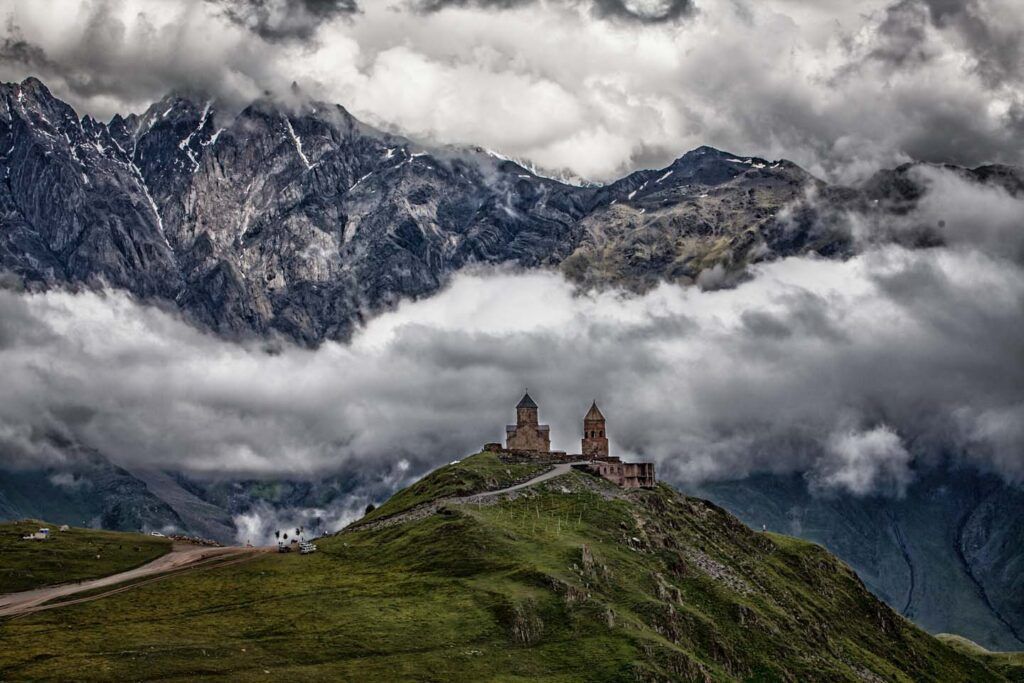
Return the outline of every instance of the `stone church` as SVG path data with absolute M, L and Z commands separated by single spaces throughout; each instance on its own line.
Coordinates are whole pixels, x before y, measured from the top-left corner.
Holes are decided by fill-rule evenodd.
M 620 486 L 627 488 L 651 487 L 655 485 L 654 462 L 624 463 L 619 457 L 610 455 L 606 427 L 606 419 L 594 401 L 583 419 L 583 434 L 580 455 L 568 455 L 564 452 L 552 452 L 550 446 L 550 426 L 539 424 L 539 408 L 527 391 L 516 407 L 516 425 L 506 425 L 506 444 L 504 452 L 559 461 L 569 461 Z M 502 450 L 500 444 L 487 444 L 486 450 Z
M 539 425 L 538 407 L 527 391 L 516 407 L 517 425 L 506 425 L 506 442 L 508 450 L 518 450 L 545 453 L 550 453 L 550 429 L 548 425 Z

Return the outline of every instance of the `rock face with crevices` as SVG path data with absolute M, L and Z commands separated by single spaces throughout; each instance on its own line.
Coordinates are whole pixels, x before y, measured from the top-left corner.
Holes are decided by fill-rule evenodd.
M 294 106 L 258 100 L 239 112 L 223 112 L 216 102 L 195 93 L 171 94 L 138 115 L 116 116 L 106 124 L 77 114 L 34 78 L 0 87 L 0 219 L 0 270 L 12 272 L 29 287 L 112 286 L 148 299 L 172 303 L 197 324 L 230 338 L 278 336 L 307 345 L 348 338 L 365 320 L 407 298 L 429 297 L 462 268 L 477 263 L 557 268 L 583 287 L 619 286 L 641 292 L 663 281 L 717 286 L 734 280 L 751 263 L 798 253 L 844 256 L 852 247 L 840 216 L 849 211 L 906 215 L 924 191 L 911 166 L 883 172 L 859 189 L 831 187 L 790 162 L 739 156 L 702 146 L 663 169 L 639 171 L 609 185 L 580 187 L 544 177 L 519 164 L 479 148 L 428 148 L 361 123 L 340 106 L 306 100 L 297 92 Z M 964 174 L 1021 193 L 1024 184 L 1019 168 L 985 167 Z

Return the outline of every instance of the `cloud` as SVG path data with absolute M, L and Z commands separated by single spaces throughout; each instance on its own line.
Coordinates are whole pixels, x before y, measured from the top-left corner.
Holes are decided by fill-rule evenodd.
M 83 476 L 74 474 L 67 472 L 59 472 L 49 476 L 49 481 L 55 486 L 71 491 L 78 491 L 82 489 L 91 489 L 94 483 L 89 479 Z
M 848 431 L 832 435 L 826 444 L 825 455 L 808 474 L 812 489 L 832 491 L 838 489 L 857 495 L 863 495 L 883 492 L 902 496 L 913 479 L 913 474 L 910 468 L 912 457 L 903 444 L 898 434 L 883 424 L 868 431 Z
M 921 193 L 912 201 L 883 199 L 887 204 L 881 212 L 861 212 L 844 210 L 838 215 L 812 192 L 806 200 L 809 205 L 817 208 L 825 218 L 833 223 L 833 229 L 844 229 L 849 232 L 857 248 L 894 241 L 906 244 L 932 244 L 939 243 L 974 249 L 1024 262 L 1024 193 L 1019 180 L 1004 187 L 994 182 L 976 182 L 957 170 L 920 164 L 910 169 L 896 182 L 906 190 L 913 188 L 912 193 Z
M 675 21 L 692 15 L 695 10 L 693 0 L 581 0 L 562 0 L 562 4 L 572 7 L 589 8 L 594 17 L 652 24 Z M 421 12 L 436 12 L 448 8 L 464 8 L 468 7 L 498 10 L 506 10 L 540 4 L 538 0 L 414 0 L 410 5 Z
M 272 42 L 287 40 L 310 40 L 322 23 L 358 12 L 358 6 L 354 0 L 207 0 L 221 6 L 226 17 L 230 20 L 252 31 L 265 40 Z
M 244 512 L 234 516 L 233 521 L 236 531 L 235 542 L 240 545 L 251 543 L 257 546 L 276 545 L 275 531 L 287 532 L 291 539 L 296 528 L 304 529 L 302 537 L 308 539 L 316 538 L 321 535 L 336 532 L 363 516 L 367 505 L 372 502 L 371 498 L 357 492 L 345 499 L 342 503 L 323 508 L 301 508 L 285 506 L 273 506 L 263 501 L 259 501 Z
M 676 482 L 739 478 L 755 472 L 803 472 L 817 489 L 899 495 L 917 468 L 951 458 L 1015 481 L 1024 481 L 1024 271 L 1019 239 L 1024 217 L 1022 202 L 938 169 L 923 170 L 931 188 L 904 222 L 942 225 L 944 246 L 914 250 L 863 236 L 864 252 L 843 262 L 803 256 L 757 265 L 747 280 L 728 290 L 664 285 L 640 297 L 614 291 L 580 292 L 552 271 L 466 270 L 434 298 L 407 303 L 369 322 L 348 346 L 329 343 L 316 350 L 234 344 L 197 330 L 167 311 L 141 305 L 121 293 L 0 290 L 0 377 L 0 451 L 5 464 L 54 463 L 54 435 L 98 450 L 121 465 L 175 469 L 200 477 L 312 478 L 338 473 L 394 486 L 499 439 L 524 386 L 530 387 L 552 429 L 554 448 L 577 451 L 581 417 L 594 398 L 607 416 L 613 449 L 621 455 L 655 459 L 663 477 Z M 268 528 L 257 513 L 244 529 Z
M 285 94 L 293 80 L 317 98 L 340 103 L 367 122 L 435 142 L 481 145 L 552 168 L 603 181 L 642 166 L 659 166 L 701 143 L 770 158 L 788 157 L 819 174 L 846 181 L 909 159 L 974 165 L 990 161 L 1024 163 L 1024 16 L 1014 0 L 869 0 L 860 3 L 724 0 L 635 0 L 410 2 L 403 0 L 373 2 L 290 0 L 94 0 L 56 3 L 12 2 L 0 16 L 0 78 L 13 81 L 35 74 L 82 112 L 107 117 L 116 111 L 139 110 L 171 89 L 200 89 L 238 106 L 267 92 Z

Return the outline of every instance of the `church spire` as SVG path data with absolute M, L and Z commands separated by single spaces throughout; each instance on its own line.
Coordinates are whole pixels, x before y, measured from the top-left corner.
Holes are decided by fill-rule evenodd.
M 534 401 L 530 396 L 527 390 L 523 397 L 520 401 L 516 407 L 519 408 L 538 408 L 537 404 Z

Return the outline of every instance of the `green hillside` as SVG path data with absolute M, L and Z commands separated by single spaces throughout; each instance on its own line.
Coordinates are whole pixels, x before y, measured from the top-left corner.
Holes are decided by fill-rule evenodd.
M 915 628 L 871 595 L 851 571 L 819 546 L 787 537 L 755 533 L 711 503 L 683 496 L 663 484 L 654 490 L 626 492 L 584 473 L 572 472 L 519 493 L 470 505 L 442 505 L 436 514 L 393 517 L 319 541 L 321 552 L 310 556 L 268 554 L 248 563 L 190 573 L 96 601 L 0 623 L 0 680 L 135 680 L 159 675 L 162 680 L 283 678 L 292 680 L 593 681 L 745 680 L 754 681 L 999 681 L 1008 674 Z M 448 491 L 434 476 L 452 477 L 451 468 L 475 468 L 486 456 L 475 456 L 427 477 L 418 490 Z
M 1012 681 L 1024 681 L 1024 653 L 1018 652 L 993 652 L 961 636 L 949 634 L 940 634 L 936 637 L 944 643 L 957 650 L 980 659 L 992 669 L 999 672 Z
M 505 488 L 540 474 L 549 469 L 548 465 L 533 463 L 502 463 L 495 453 L 485 452 L 439 468 L 423 479 L 396 493 L 378 508 L 367 515 L 366 520 L 389 516 L 434 500 Z
M 37 520 L 0 523 L 0 594 L 33 589 L 42 586 L 101 577 L 127 570 L 154 560 L 170 551 L 171 545 L 169 539 L 131 533 L 75 528 L 65 532 L 58 531 L 58 526 L 44 523 Z M 50 527 L 51 539 L 44 541 L 22 541 L 24 535 L 37 531 L 41 527 Z

